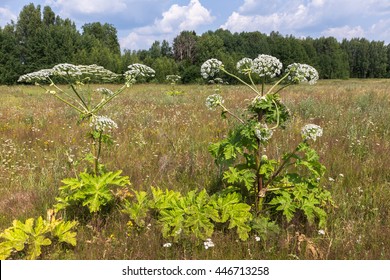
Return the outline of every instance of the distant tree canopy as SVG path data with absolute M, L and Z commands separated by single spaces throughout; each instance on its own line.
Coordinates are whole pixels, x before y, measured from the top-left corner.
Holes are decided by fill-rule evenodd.
M 323 79 L 369 78 L 379 78 L 390 77 L 390 45 L 385 45 L 384 41 L 369 41 L 363 38 L 356 38 L 339 42 L 334 37 L 309 38 L 299 39 L 292 36 L 283 36 L 277 32 L 273 32 L 269 35 L 258 32 L 250 32 L 232 33 L 226 30 L 209 31 L 199 36 L 193 31 L 183 31 L 175 37 L 171 47 L 168 41 L 155 41 L 148 50 L 127 50 L 121 51 L 116 28 L 111 24 L 95 22 L 86 24 L 78 31 L 74 22 L 69 19 L 63 19 L 55 14 L 49 6 L 45 6 L 42 11 L 39 5 L 30 4 L 25 6 L 20 13 L 17 22 L 13 22 L 0 29 L 0 84 L 14 84 L 20 75 L 41 69 L 49 68 L 59 63 L 88 64 L 97 64 L 117 73 L 123 73 L 129 64 L 136 63 L 143 63 L 157 70 L 155 82 L 165 82 L 166 75 L 174 74 L 181 75 L 183 83 L 189 83 L 201 80 L 199 69 L 202 63 L 209 58 L 216 58 L 222 61 L 229 71 L 235 73 L 235 62 L 244 57 L 254 58 L 259 54 L 268 54 L 279 58 L 285 66 L 294 62 L 310 64 L 316 68 Z

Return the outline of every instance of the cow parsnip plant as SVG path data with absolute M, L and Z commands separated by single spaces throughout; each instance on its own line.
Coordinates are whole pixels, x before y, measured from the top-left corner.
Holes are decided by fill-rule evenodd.
M 254 212 L 260 217 L 265 217 L 269 220 L 260 220 L 262 225 L 257 225 L 258 228 L 264 228 L 281 213 L 289 223 L 298 212 L 303 213 L 309 223 L 316 223 L 321 227 L 325 227 L 327 215 L 324 207 L 332 203 L 331 194 L 320 185 L 320 179 L 324 176 L 325 168 L 320 162 L 317 152 L 309 144 L 322 134 L 322 128 L 314 124 L 308 124 L 301 129 L 302 140 L 292 152 L 286 152 L 281 159 L 272 159 L 268 157 L 265 151 L 276 129 L 286 127 L 291 117 L 290 112 L 281 99 L 280 93 L 288 86 L 304 82 L 314 84 L 318 79 L 318 71 L 309 65 L 296 63 L 290 65 L 283 71 L 282 63 L 275 57 L 268 55 L 259 55 L 256 59 L 244 58 L 237 62 L 237 69 L 241 76 L 234 75 L 226 70 L 222 62 L 216 59 L 209 59 L 201 67 L 201 76 L 206 79 L 214 79 L 221 72 L 233 77 L 246 86 L 254 93 L 253 99 L 248 103 L 246 109 L 242 115 L 237 115 L 226 107 L 219 87 L 217 92 L 206 98 L 206 106 L 211 110 L 222 109 L 222 117 L 231 116 L 237 123 L 225 138 L 218 142 L 210 145 L 209 149 L 217 164 L 227 166 L 227 170 L 223 173 L 223 178 L 228 187 L 227 191 L 242 193 L 248 202 L 254 204 Z M 254 81 L 260 79 L 261 83 L 257 85 Z M 267 85 L 274 80 L 273 84 Z
M 180 95 L 184 94 L 184 91 L 178 90 L 177 87 L 178 82 L 181 80 L 181 76 L 177 75 L 167 75 L 166 78 L 166 80 L 170 83 L 171 87 L 171 89 L 170 90 L 166 92 L 166 94 L 171 96 Z
M 64 185 L 60 187 L 60 195 L 55 199 L 59 202 L 55 205 L 56 210 L 68 210 L 74 213 L 83 213 L 82 208 L 86 208 L 90 214 L 97 214 L 113 205 L 116 199 L 114 193 L 117 188 L 130 185 L 128 177 L 120 175 L 122 171 L 108 172 L 101 162 L 101 153 L 103 145 L 112 143 L 111 132 L 118 127 L 115 121 L 106 116 L 100 115 L 99 112 L 116 97 L 133 84 L 139 79 L 146 79 L 155 75 L 155 71 L 150 67 L 140 64 L 132 64 L 122 77 L 126 82 L 115 91 L 103 87 L 92 89 L 90 83 L 103 83 L 112 82 L 119 79 L 121 75 L 116 74 L 100 66 L 94 65 L 83 65 L 59 64 L 50 69 L 46 69 L 24 75 L 19 78 L 19 82 L 29 83 L 33 82 L 80 114 L 79 123 L 88 123 L 91 152 L 86 155 L 84 159 L 91 163 L 91 167 L 74 178 L 68 178 L 63 180 Z M 55 83 L 59 81 L 68 85 L 67 89 L 62 88 Z
M 42 255 L 42 246 L 49 246 L 55 243 L 65 243 L 76 247 L 76 234 L 75 229 L 77 225 L 77 221 L 68 221 L 56 220 L 54 215 L 45 220 L 41 217 L 35 219 L 33 218 L 27 219 L 24 223 L 18 220 L 14 220 L 12 226 L 0 233 L 0 239 L 5 240 L 0 243 L 0 259 L 2 260 L 10 258 L 20 258 L 20 257 L 31 260 L 37 259 Z

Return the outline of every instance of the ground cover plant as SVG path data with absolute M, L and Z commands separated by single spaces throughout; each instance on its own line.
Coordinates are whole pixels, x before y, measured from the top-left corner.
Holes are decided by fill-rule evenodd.
M 258 258 L 275 259 L 385 259 L 390 257 L 388 235 L 389 222 L 388 213 L 389 179 L 386 172 L 389 168 L 386 152 L 389 147 L 389 99 L 387 93 L 390 86 L 388 80 L 321 81 L 316 86 L 300 85 L 284 89 L 283 101 L 290 110 L 292 121 L 283 131 L 276 130 L 267 147 L 267 158 L 279 158 L 284 152 L 297 146 L 301 140 L 301 128 L 307 123 L 315 123 L 323 128 L 323 136 L 311 143 L 327 170 L 320 183 L 331 192 L 336 207 L 328 213 L 327 227 L 319 229 L 303 222 L 287 224 L 278 231 L 250 233 L 246 241 L 240 240 L 236 228 L 228 231 L 229 223 L 216 223 L 211 240 L 191 234 L 175 242 L 175 227 L 166 227 L 166 237 L 160 232 L 164 225 L 157 222 L 165 217 L 150 213 L 137 221 L 129 218 L 131 214 L 114 209 L 77 225 L 77 243 L 76 247 L 54 243 L 49 246 L 42 246 L 41 258 L 50 259 L 223 259 L 254 259 Z M 232 122 L 215 117 L 219 113 L 206 109 L 204 102 L 215 86 L 179 86 L 188 94 L 177 96 L 165 95 L 170 86 L 134 85 L 132 89 L 116 98 L 100 112 L 117 121 L 118 129 L 112 130 L 112 144 L 101 151 L 101 157 L 107 170 L 122 170 L 122 174 L 128 176 L 131 186 L 128 193 L 122 187 L 118 191 L 118 198 L 126 200 L 135 208 L 133 201 L 139 201 L 142 210 L 142 192 L 146 191 L 152 201 L 153 191 L 163 197 L 167 193 L 176 196 L 181 203 L 198 198 L 205 206 L 212 202 L 211 196 L 221 187 L 219 169 L 207 147 L 227 137 Z M 84 135 L 90 128 L 82 129 L 77 124 L 79 114 L 65 106 L 62 102 L 43 93 L 36 86 L 1 87 L 0 157 L 0 227 L 3 231 L 11 226 L 13 220 L 27 221 L 32 217 L 44 216 L 55 203 L 60 191 L 61 179 L 74 177 L 87 167 L 88 163 L 75 163 L 89 153 L 91 143 Z M 231 111 L 239 114 L 253 96 L 253 91 L 241 86 L 221 86 L 225 106 Z M 183 227 L 182 231 L 192 232 L 191 227 Z M 209 194 L 208 198 L 201 192 L 206 188 Z M 115 90 L 115 85 L 104 85 L 111 90 Z

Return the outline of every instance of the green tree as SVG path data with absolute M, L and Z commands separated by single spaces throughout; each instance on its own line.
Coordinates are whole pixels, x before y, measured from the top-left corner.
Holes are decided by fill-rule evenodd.
M 196 45 L 198 38 L 195 32 L 193 31 L 182 31 L 178 36 L 174 38 L 173 44 L 173 48 L 174 58 L 178 61 L 188 60 L 192 63 L 194 63 L 196 56 Z

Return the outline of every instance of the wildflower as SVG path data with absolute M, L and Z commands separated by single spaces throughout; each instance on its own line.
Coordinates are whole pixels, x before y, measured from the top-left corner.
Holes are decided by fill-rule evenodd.
M 82 75 L 82 73 L 78 67 L 72 64 L 64 63 L 63 64 L 59 64 L 55 66 L 52 68 L 53 72 L 54 75 L 59 76 L 71 76 L 73 77 Z
M 216 59 L 212 58 L 203 63 L 201 67 L 201 74 L 204 79 L 206 79 L 210 77 L 214 77 L 220 70 L 221 66 L 222 68 L 223 66 L 222 62 Z
M 117 124 L 111 119 L 105 116 L 93 116 L 91 119 L 90 125 L 94 130 L 103 132 L 104 131 L 107 129 L 109 130 L 114 128 L 118 128 Z
M 257 138 L 262 142 L 266 142 L 272 137 L 273 133 L 274 132 L 270 129 L 268 127 L 266 124 L 257 124 L 254 131 Z
M 304 140 L 313 139 L 311 140 L 316 141 L 316 138 L 322 136 L 323 132 L 322 128 L 320 126 L 313 124 L 307 124 L 302 128 L 301 133 Z
M 217 94 L 213 94 L 213 95 L 208 96 L 205 103 L 207 108 L 211 110 L 215 110 L 214 109 L 219 106 L 217 105 L 222 105 L 224 102 L 221 95 Z
M 258 236 L 255 236 L 255 241 L 258 242 L 262 239 Z
M 209 237 L 204 243 L 205 250 L 206 249 L 207 249 L 211 247 L 214 247 L 215 246 L 213 242 Z
M 340 173 L 339 176 L 343 178 L 344 178 L 344 174 Z
M 18 82 L 24 82 L 29 83 L 34 82 L 45 81 L 53 74 L 53 70 L 51 69 L 43 69 L 41 70 L 23 75 L 19 77 Z
M 253 60 L 246 57 L 237 62 L 237 63 L 236 67 L 239 73 L 246 74 L 250 73 L 252 69 L 253 65 Z
M 319 76 L 317 70 L 313 67 L 306 64 L 294 63 L 287 66 L 286 71 L 290 73 L 289 74 L 288 78 L 291 82 L 296 83 L 307 82 L 310 84 L 315 84 L 319 78 Z
M 318 234 L 321 235 L 325 235 L 325 231 L 323 229 L 319 229 L 321 230 L 318 230 Z
M 111 71 L 104 68 L 104 67 L 96 65 L 97 64 L 93 64 L 91 65 L 78 65 L 77 67 L 83 76 L 88 77 L 95 80 L 99 80 L 103 81 L 108 82 L 112 81 L 118 78 L 119 76 Z
M 256 58 L 253 61 L 251 69 L 252 72 L 255 73 L 261 77 L 265 77 L 267 76 L 271 78 L 272 78 L 280 74 L 281 72 L 282 67 L 282 63 L 276 58 L 272 56 L 268 55 L 261 54 Z
M 328 178 L 330 182 L 334 182 L 336 180 L 334 178 L 330 177 Z
M 181 76 L 177 75 L 176 75 L 167 75 L 166 78 L 166 80 L 170 82 L 172 84 L 176 84 L 179 80 L 180 82 Z
M 99 88 L 97 89 L 96 90 L 96 91 L 103 94 L 104 95 L 111 96 L 115 94 L 110 90 L 106 88 Z
M 124 73 L 126 79 L 131 80 L 135 80 L 139 77 L 154 77 L 155 75 L 155 70 L 154 70 L 150 67 L 143 64 L 136 63 L 128 66 L 129 70 Z
M 172 243 L 168 243 L 170 242 L 163 244 L 163 247 L 168 248 L 172 246 Z

